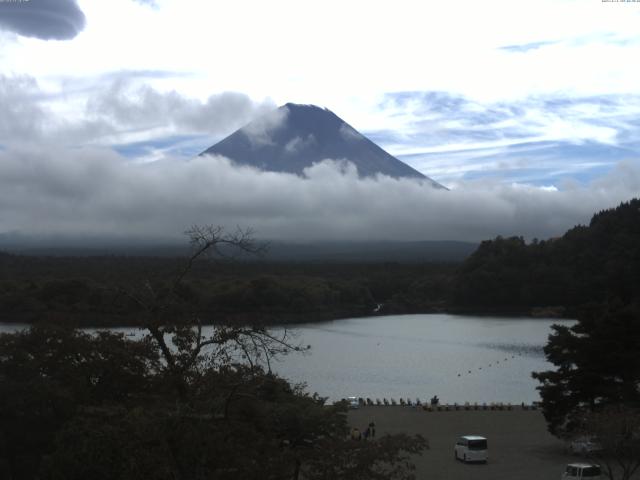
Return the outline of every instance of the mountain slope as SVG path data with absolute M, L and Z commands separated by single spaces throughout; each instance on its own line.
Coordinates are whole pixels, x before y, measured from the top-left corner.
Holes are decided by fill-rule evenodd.
M 382 174 L 397 178 L 406 177 L 425 180 L 435 187 L 445 188 L 399 160 L 362 135 L 332 112 L 313 105 L 302 105 L 289 103 L 250 123 L 200 154 L 222 155 L 241 165 L 249 165 L 262 170 L 302 174 L 304 169 L 325 159 L 348 160 L 356 166 L 360 175 L 365 177 Z

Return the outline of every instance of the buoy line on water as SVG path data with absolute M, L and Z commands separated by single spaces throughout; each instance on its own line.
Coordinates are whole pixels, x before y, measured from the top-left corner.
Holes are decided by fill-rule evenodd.
M 509 356 L 505 357 L 502 361 L 503 364 L 510 360 L 510 359 L 514 359 L 517 357 L 521 357 L 523 356 L 521 352 L 515 354 L 512 354 L 509 358 Z M 493 362 L 486 365 L 486 368 L 494 368 L 500 364 L 502 360 L 497 360 Z M 474 373 L 474 371 L 479 371 L 483 370 L 483 366 L 479 366 L 476 370 L 468 369 L 467 371 L 467 375 Z M 462 377 L 463 373 L 458 372 L 456 377 Z

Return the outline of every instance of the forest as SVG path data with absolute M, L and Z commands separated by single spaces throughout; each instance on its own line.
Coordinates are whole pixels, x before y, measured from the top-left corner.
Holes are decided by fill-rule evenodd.
M 278 377 L 269 369 L 269 359 L 306 350 L 286 335 L 274 335 L 264 324 L 370 314 L 381 304 L 380 312 L 433 311 L 504 311 L 554 306 L 577 314 L 575 326 L 555 326 L 544 353 L 558 369 L 532 373 L 540 381 L 541 407 L 551 433 L 567 439 L 578 434 L 599 435 L 606 455 L 601 458 L 611 473 L 620 465 L 627 480 L 640 468 L 640 445 L 637 438 L 640 367 L 637 346 L 640 339 L 639 305 L 640 199 L 594 215 L 588 226 L 577 226 L 558 239 L 526 242 L 520 237 L 487 240 L 463 263 L 304 264 L 206 259 L 206 252 L 227 241 L 253 253 L 259 251 L 250 237 L 227 236 L 215 227 L 199 227 L 189 233 L 196 249 L 188 258 L 111 257 L 40 257 L 5 254 L 0 255 L 0 307 L 4 318 L 34 322 L 32 328 L 0 336 L 0 473 L 11 479 L 103 479 L 174 478 L 366 479 L 414 479 L 412 459 L 429 448 L 428 440 L 420 436 L 382 435 L 374 442 L 356 442 L 347 435 L 346 401 L 327 406 L 326 400 Z M 73 327 L 95 325 L 137 324 L 147 332 L 141 340 L 133 340 L 109 330 L 93 335 Z M 212 333 L 204 336 L 203 323 L 215 323 Z
M 148 282 L 139 287 L 122 287 L 117 294 L 136 305 L 138 324 L 147 332 L 141 340 L 131 340 L 121 333 L 105 330 L 90 334 L 65 324 L 37 323 L 28 329 L 0 335 L 0 477 L 11 480 L 152 479 L 301 479 L 332 480 L 381 479 L 414 480 L 412 457 L 429 447 L 421 435 L 384 434 L 369 442 L 356 441 L 348 435 L 347 402 L 326 405 L 326 398 L 307 393 L 303 385 L 291 384 L 271 371 L 271 358 L 307 350 L 284 331 L 276 333 L 256 325 L 216 325 L 205 335 L 196 305 L 185 291 L 184 282 L 200 257 L 220 244 L 233 244 L 246 251 L 255 250 L 250 236 L 229 234 L 216 227 L 196 227 L 189 233 L 195 250 L 168 283 L 164 276 L 160 286 Z
M 205 323 L 228 322 L 272 324 L 295 323 L 377 314 L 446 312 L 539 315 L 574 317 L 582 305 L 614 298 L 626 304 L 640 296 L 640 199 L 634 199 L 615 208 L 596 213 L 588 225 L 577 225 L 558 238 L 527 241 L 521 237 L 497 238 L 485 241 L 464 261 L 337 263 L 268 261 L 257 255 L 237 260 L 222 258 L 202 260 L 194 264 L 189 278 L 182 283 L 179 295 L 194 308 Z M 158 291 L 166 288 L 185 260 L 179 257 L 103 256 L 62 257 L 18 255 L 0 252 L 0 320 L 7 322 L 63 321 L 78 326 L 133 325 L 139 323 L 140 307 L 122 292 L 148 284 Z
M 615 299 L 625 304 L 640 299 L 640 199 L 634 199 L 618 206 L 595 214 L 588 225 L 579 225 L 566 232 L 562 237 L 545 240 L 534 240 L 527 244 L 522 237 L 501 238 L 483 242 L 456 272 L 451 301 L 455 306 L 489 307 L 498 306 L 507 308 L 524 309 L 534 307 L 559 306 L 574 312 L 576 308 L 589 303 Z
M 425 263 L 409 264 L 393 263 L 341 264 L 266 262 L 259 259 L 248 261 L 221 259 L 196 263 L 188 280 L 182 285 L 180 294 L 196 308 L 204 322 L 213 323 L 222 319 L 230 322 L 293 323 L 372 314 L 378 304 L 383 304 L 385 312 L 432 311 L 443 308 L 456 264 L 447 263 Z M 35 322 L 43 320 L 62 320 L 80 325 L 131 325 L 137 322 L 138 306 L 122 293 L 122 289 L 136 288 L 147 281 L 159 290 L 166 286 L 184 263 L 184 258 L 107 256 L 91 257 L 41 257 L 1 254 L 0 259 L 0 320 L 7 322 Z

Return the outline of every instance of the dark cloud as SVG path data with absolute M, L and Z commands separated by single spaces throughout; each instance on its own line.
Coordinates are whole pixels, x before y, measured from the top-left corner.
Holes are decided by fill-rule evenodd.
M 75 0 L 13 0 L 13 1 L 0 1 L 0 28 L 9 30 L 23 36 L 39 38 L 45 40 L 70 40 L 79 34 L 85 26 L 85 15 L 80 9 Z
M 41 134 L 47 115 L 45 110 L 38 101 L 40 91 L 36 82 L 32 77 L 25 76 L 7 77 L 0 74 L 0 144 L 12 141 L 16 139 L 30 139 L 38 138 Z
M 222 157 L 199 157 L 187 162 L 167 160 L 146 164 L 134 164 L 109 149 L 64 149 L 43 145 L 38 147 L 0 151 L 0 233 L 15 232 L 30 236 L 101 237 L 106 240 L 120 238 L 181 240 L 183 230 L 192 224 L 215 223 L 233 229 L 237 225 L 254 227 L 262 238 L 294 240 L 456 240 L 476 241 L 502 234 L 544 238 L 558 235 L 577 223 L 586 223 L 594 212 L 628 199 L 640 192 L 640 168 L 630 163 L 623 163 L 602 179 L 587 186 L 567 185 L 560 191 L 550 191 L 523 185 L 511 185 L 483 180 L 465 183 L 452 191 L 434 189 L 416 180 L 384 177 L 361 179 L 349 163 L 325 161 L 306 170 L 306 177 L 236 167 Z
M 153 128 L 165 126 L 174 126 L 185 132 L 211 134 L 230 133 L 259 115 L 276 107 L 270 102 L 258 104 L 250 99 L 247 95 L 235 92 L 225 92 L 211 96 L 204 101 L 186 97 L 175 91 L 161 92 L 147 85 L 135 85 L 125 80 L 117 80 L 108 87 L 88 99 L 86 112 L 89 118 L 98 119 L 126 128 Z
M 0 144 L 32 143 L 37 141 L 70 145 L 107 140 L 112 144 L 122 144 L 128 142 L 122 137 L 134 133 L 138 136 L 135 141 L 152 137 L 158 141 L 171 136 L 207 136 L 209 141 L 231 133 L 256 117 L 274 109 L 275 105 L 269 101 L 255 102 L 246 95 L 235 92 L 226 92 L 213 95 L 203 101 L 183 96 L 175 91 L 161 92 L 143 83 L 147 78 L 166 78 L 171 72 L 157 71 L 112 72 L 100 78 L 105 87 L 97 90 L 90 90 L 81 82 L 71 81 L 70 87 L 61 94 L 44 93 L 33 78 L 28 76 L 0 76 Z M 63 101 L 75 96 L 85 99 L 86 108 L 83 117 L 77 120 L 55 115 L 47 107 L 52 103 Z M 158 130 L 162 130 L 162 138 L 158 139 Z M 211 143 L 199 146 L 209 147 Z

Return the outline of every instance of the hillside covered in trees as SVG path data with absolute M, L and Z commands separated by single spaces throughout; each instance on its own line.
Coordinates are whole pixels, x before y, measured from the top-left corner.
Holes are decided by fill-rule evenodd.
M 300 263 L 255 261 L 204 261 L 194 264 L 190 277 L 181 285 L 180 296 L 198 311 L 200 317 L 207 323 L 222 321 L 281 323 L 313 321 L 371 314 L 381 303 L 385 312 L 432 311 L 445 305 L 450 280 L 457 265 L 448 263 L 420 263 L 412 264 L 390 263 Z M 138 289 L 147 283 L 159 291 L 169 286 L 173 274 L 183 266 L 184 258 L 106 256 L 88 257 L 46 257 L 0 254 L 0 322 L 36 322 L 44 320 L 61 320 L 77 325 L 128 325 L 138 323 L 140 307 L 123 293 L 122 289 Z
M 587 303 L 616 299 L 626 304 L 640 296 L 640 199 L 634 199 L 615 208 L 595 214 L 589 225 L 573 227 L 560 238 L 527 242 L 521 237 L 498 238 L 482 242 L 476 251 L 462 263 L 440 262 L 399 263 L 395 262 L 272 262 L 257 257 L 241 261 L 200 261 L 193 266 L 191 276 L 181 286 L 179 294 L 207 323 L 220 322 L 298 323 L 373 314 L 452 312 L 481 313 L 508 313 L 575 316 L 576 308 Z M 64 257 L 16 255 L 0 252 L 0 322 L 33 322 L 62 319 L 76 325 L 129 325 L 138 323 L 139 307 L 121 291 L 147 285 L 158 291 L 167 288 L 173 274 L 184 264 L 184 259 L 176 257 L 102 256 Z
M 571 308 L 591 302 L 601 302 L 608 299 L 617 299 L 625 303 L 640 297 L 640 205 L 640 199 L 634 199 L 613 209 L 602 211 L 594 215 L 588 226 L 576 226 L 559 238 L 528 243 L 521 237 L 501 238 L 482 242 L 478 249 L 466 260 L 458 271 L 453 285 L 452 300 L 453 305 L 487 308 L 496 307 L 523 309 L 532 307 L 559 306 Z

